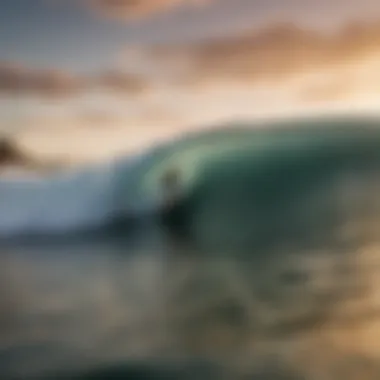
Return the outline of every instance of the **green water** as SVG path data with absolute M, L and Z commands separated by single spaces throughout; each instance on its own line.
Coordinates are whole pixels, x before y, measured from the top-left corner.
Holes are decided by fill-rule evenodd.
M 319 239 L 321 242 L 339 238 L 339 230 L 358 218 L 359 207 L 360 213 L 375 211 L 378 203 L 379 148 L 380 147 L 380 132 L 376 124 L 362 122 L 351 125 L 331 122 L 329 125 L 274 126 L 265 129 L 235 131 L 235 134 L 228 132 L 227 136 L 221 133 L 215 140 L 220 142 L 220 146 L 214 142 L 208 153 L 202 151 L 205 159 L 198 165 L 189 194 L 183 203 L 183 221 L 190 235 L 202 245 L 206 245 L 208 249 L 232 251 L 252 250 L 249 248 L 261 244 L 302 244 L 304 240 Z M 208 142 L 212 134 L 203 138 Z M 228 133 L 232 134 L 232 138 L 228 138 Z M 350 190 L 356 188 L 355 193 Z

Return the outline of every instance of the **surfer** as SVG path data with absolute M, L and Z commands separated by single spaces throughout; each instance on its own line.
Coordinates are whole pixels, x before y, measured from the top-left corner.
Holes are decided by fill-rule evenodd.
M 180 174 L 178 168 L 173 168 L 165 172 L 161 179 L 161 185 L 164 197 L 160 214 L 160 221 L 165 228 L 176 235 L 183 235 L 186 217 L 185 206 L 185 200 L 181 191 L 181 187 Z
M 169 209 L 174 206 L 177 202 L 180 196 L 180 178 L 178 170 L 174 168 L 167 171 L 163 176 L 161 181 L 164 198 L 163 205 L 164 209 Z

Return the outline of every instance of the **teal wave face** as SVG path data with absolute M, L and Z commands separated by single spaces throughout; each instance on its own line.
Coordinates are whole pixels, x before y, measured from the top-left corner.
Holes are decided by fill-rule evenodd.
M 235 157 L 243 157 L 248 153 L 249 157 L 259 158 L 283 150 L 289 151 L 293 148 L 311 147 L 316 148 L 319 144 L 323 149 L 326 145 L 351 143 L 357 139 L 368 138 L 377 132 L 378 122 L 367 119 L 330 119 L 314 120 L 305 120 L 261 125 L 257 123 L 247 124 L 230 125 L 217 129 L 191 134 L 183 138 L 157 148 L 149 157 L 141 171 L 143 174 L 141 190 L 145 193 L 154 193 L 160 190 L 160 179 L 165 172 L 171 168 L 178 168 L 183 176 L 184 191 L 192 187 L 198 179 L 202 169 L 207 165 Z
M 355 204 L 369 199 L 373 202 L 378 202 L 377 188 L 380 139 L 379 122 L 374 119 L 323 119 L 250 126 L 234 126 L 191 136 L 167 146 L 161 151 L 161 155 L 147 171 L 144 184 L 147 190 L 160 194 L 160 178 L 167 169 L 175 167 L 181 174 L 184 199 L 172 224 L 184 223 L 192 235 L 203 241 L 223 248 L 273 243 L 288 244 L 320 238 L 321 243 L 327 239 L 338 238 L 338 229 L 343 229 L 343 225 L 360 218 L 353 211 L 360 214 L 372 211 Z M 351 194 L 352 187 L 360 189 Z

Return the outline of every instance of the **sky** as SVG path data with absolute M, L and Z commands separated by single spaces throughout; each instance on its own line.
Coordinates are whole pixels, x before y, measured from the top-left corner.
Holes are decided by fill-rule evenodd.
M 334 110 L 376 112 L 380 101 L 380 9 L 378 0 L 88 0 L 1 0 L 0 8 L 0 130 L 17 136 L 21 143 L 38 154 L 86 159 L 135 151 L 188 130 L 231 121 L 282 116 Z

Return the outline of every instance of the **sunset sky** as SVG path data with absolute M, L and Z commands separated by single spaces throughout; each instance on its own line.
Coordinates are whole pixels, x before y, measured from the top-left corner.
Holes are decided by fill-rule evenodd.
M 375 0 L 87 0 L 1 0 L 0 8 L 0 129 L 17 133 L 21 142 L 42 154 L 92 156 L 96 153 L 105 155 L 137 149 L 185 130 L 226 121 L 340 109 L 354 111 L 376 111 L 380 104 L 380 2 Z

